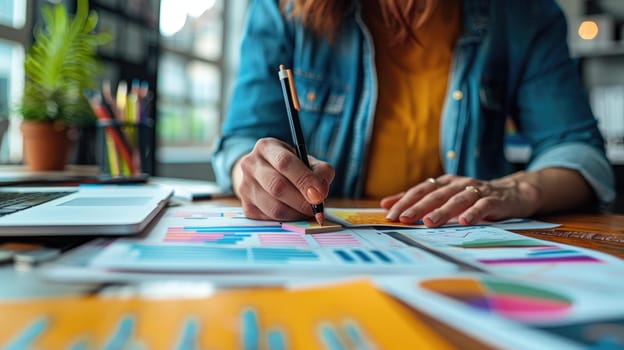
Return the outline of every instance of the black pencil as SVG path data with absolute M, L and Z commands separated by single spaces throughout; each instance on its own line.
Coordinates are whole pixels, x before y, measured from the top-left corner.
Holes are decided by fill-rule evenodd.
M 304 137 L 302 132 L 298 114 L 300 107 L 294 83 L 292 72 L 290 69 L 286 69 L 284 65 L 279 65 L 279 77 L 282 89 L 292 137 L 297 155 L 306 166 L 311 169 L 308 159 Z M 316 221 L 322 226 L 324 222 L 324 209 L 322 201 L 320 204 L 311 204 Z

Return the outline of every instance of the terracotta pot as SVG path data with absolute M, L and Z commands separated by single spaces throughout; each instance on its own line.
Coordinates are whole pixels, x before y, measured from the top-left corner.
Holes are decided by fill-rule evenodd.
M 42 171 L 63 170 L 68 162 L 73 144 L 72 135 L 72 129 L 61 123 L 51 122 L 40 122 L 26 121 L 21 123 L 21 129 L 23 136 L 23 154 L 24 162 L 28 169 L 34 171 Z

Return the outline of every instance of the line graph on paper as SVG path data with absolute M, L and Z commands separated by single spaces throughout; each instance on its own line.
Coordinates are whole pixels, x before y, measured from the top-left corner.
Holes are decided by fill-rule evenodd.
M 553 246 L 553 243 L 527 237 L 494 227 L 477 226 L 471 227 L 451 228 L 416 230 L 400 230 L 403 234 L 433 243 L 452 247 L 468 249 L 489 248 L 535 247 L 542 247 Z

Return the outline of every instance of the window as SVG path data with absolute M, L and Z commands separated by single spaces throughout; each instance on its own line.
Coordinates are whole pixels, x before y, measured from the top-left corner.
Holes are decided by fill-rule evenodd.
M 226 107 L 228 88 L 233 77 L 234 65 L 232 46 L 238 48 L 238 40 L 246 7 L 246 0 L 227 1 L 223 0 L 196 1 L 192 0 L 162 0 L 160 20 L 161 50 L 158 77 L 158 114 L 157 118 L 158 146 L 158 161 L 162 163 L 189 162 L 204 162 L 208 161 L 212 147 L 220 129 L 221 118 Z
M 25 53 L 25 48 L 30 42 L 30 29 L 28 24 L 27 9 L 32 6 L 32 0 L 0 0 L 0 141 L 0 162 L 19 162 L 21 158 L 22 139 L 19 129 L 20 119 L 19 115 L 15 108 L 21 97 L 24 81 L 23 65 Z M 8 126 L 8 130 L 4 129 Z
M 0 25 L 2 25 L 14 28 L 23 28 L 25 24 L 26 16 L 26 1 L 20 0 L 0 0 Z
M 5 127 L 10 127 L 6 132 L 6 137 L 2 138 L 2 145 L 0 148 L 0 159 L 4 162 L 13 161 L 17 161 L 21 159 L 21 135 L 18 128 L 19 122 L 19 117 L 14 110 L 14 106 L 18 103 L 22 93 L 24 80 L 23 66 L 24 56 L 24 49 L 21 44 L 4 40 L 0 40 L 0 120 L 5 120 L 0 123 L 0 132 L 5 132 Z

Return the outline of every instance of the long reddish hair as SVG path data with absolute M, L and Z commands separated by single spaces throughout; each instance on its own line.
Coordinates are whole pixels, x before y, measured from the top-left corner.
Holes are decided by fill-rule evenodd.
M 355 0 L 350 1 L 346 0 L 281 0 L 282 11 L 286 10 L 292 3 L 292 9 L 289 14 L 300 19 L 305 27 L 332 40 L 340 29 L 340 25 Z M 420 26 L 428 19 L 439 0 L 359 0 L 363 1 L 378 1 L 383 20 L 388 29 L 396 34 L 397 42 L 405 42 L 411 39 L 418 42 L 413 30 Z

